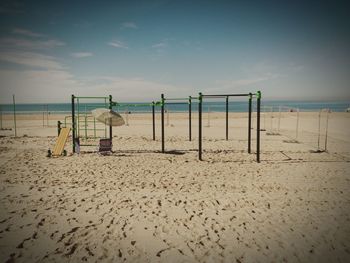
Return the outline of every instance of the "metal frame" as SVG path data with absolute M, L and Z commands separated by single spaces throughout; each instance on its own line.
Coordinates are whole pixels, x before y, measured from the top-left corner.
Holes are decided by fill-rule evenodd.
M 219 98 L 226 98 L 226 140 L 228 140 L 228 101 L 229 97 L 249 97 L 248 104 L 248 153 L 251 153 L 251 126 L 252 104 L 252 99 L 254 96 L 257 100 L 257 133 L 256 156 L 256 160 L 259 164 L 260 160 L 260 124 L 261 92 L 257 91 L 255 94 L 251 93 L 241 94 L 231 94 L 215 95 L 217 94 L 211 95 L 205 95 L 199 92 L 199 110 L 198 108 L 199 116 L 199 127 L 198 152 L 198 156 L 199 160 L 202 160 L 202 107 L 204 98 L 212 99 Z
M 161 93 L 161 101 L 159 102 L 161 106 L 161 138 L 162 148 L 161 146 L 162 153 L 165 153 L 165 134 L 164 115 L 164 106 L 167 105 L 181 105 L 188 104 L 189 106 L 188 110 L 189 118 L 189 141 L 193 140 L 192 139 L 192 127 L 191 129 L 192 123 L 192 100 L 198 100 L 198 97 L 189 96 L 188 98 L 165 98 L 163 93 L 162 95 Z M 179 102 L 173 102 L 175 101 L 181 101 Z M 188 102 L 183 102 L 185 100 Z M 172 102 L 167 102 L 167 101 L 171 101 Z
M 75 148 L 76 138 L 79 138 L 79 133 L 77 134 L 79 127 L 79 100 L 82 99 L 95 99 L 93 100 L 99 99 L 103 99 L 105 103 L 105 106 L 107 106 L 106 103 L 108 100 L 108 108 L 112 110 L 112 94 L 107 97 L 92 97 L 80 96 L 76 96 L 72 94 L 71 96 L 72 118 L 72 149 L 74 154 L 75 152 Z M 112 141 L 112 126 L 109 126 L 109 137 Z M 93 145 L 83 144 L 79 146 L 95 146 Z M 78 111 L 77 114 L 78 114 L 78 118 L 76 118 L 76 110 Z M 78 107 L 77 109 L 75 107 L 76 102 Z

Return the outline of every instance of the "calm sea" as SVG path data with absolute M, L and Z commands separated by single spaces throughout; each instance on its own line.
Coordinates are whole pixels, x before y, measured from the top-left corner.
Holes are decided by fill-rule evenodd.
M 279 107 L 282 106 L 282 111 L 287 111 L 290 109 L 298 108 L 302 111 L 317 111 L 326 108 L 336 112 L 345 112 L 350 106 L 350 102 L 321 102 L 299 101 L 262 101 L 262 111 L 279 111 Z M 53 104 L 16 104 L 16 112 L 24 114 L 36 114 L 44 112 L 67 114 L 68 116 L 71 112 L 71 103 L 55 103 Z M 139 112 L 137 113 L 146 112 L 151 112 L 152 108 L 149 106 L 139 105 L 143 103 L 129 103 L 136 106 L 117 107 L 113 107 L 113 109 L 119 112 Z M 203 112 L 211 111 L 212 112 L 225 112 L 225 102 L 205 102 L 203 104 Z M 229 104 L 229 112 L 248 112 L 248 103 L 241 101 L 231 101 Z M 188 103 L 182 104 L 165 105 L 169 112 L 188 112 Z M 80 112 L 91 111 L 92 109 L 104 107 L 106 106 L 103 104 L 95 103 L 85 104 L 80 102 L 79 109 Z M 9 104 L 2 104 L 0 107 L 0 111 L 4 114 L 9 114 L 13 113 L 13 105 Z M 192 103 L 192 110 L 194 113 L 197 109 L 197 103 Z M 156 107 L 156 111 L 160 111 L 160 107 Z M 253 102 L 253 106 L 255 109 L 255 105 Z M 75 110 L 78 110 L 77 105 Z

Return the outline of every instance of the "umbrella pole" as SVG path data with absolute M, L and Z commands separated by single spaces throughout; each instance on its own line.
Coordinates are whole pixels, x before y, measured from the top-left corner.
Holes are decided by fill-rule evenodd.
M 109 95 L 109 109 L 112 110 L 112 95 Z M 110 140 L 112 140 L 112 125 L 110 124 L 109 128 L 109 132 Z

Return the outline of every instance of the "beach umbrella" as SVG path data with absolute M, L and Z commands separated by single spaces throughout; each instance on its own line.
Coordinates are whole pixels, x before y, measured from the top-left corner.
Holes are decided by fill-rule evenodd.
M 91 111 L 93 116 L 100 122 L 105 124 L 109 126 L 121 126 L 125 124 L 124 120 L 121 116 L 121 115 L 111 110 L 103 108 L 98 108 Z

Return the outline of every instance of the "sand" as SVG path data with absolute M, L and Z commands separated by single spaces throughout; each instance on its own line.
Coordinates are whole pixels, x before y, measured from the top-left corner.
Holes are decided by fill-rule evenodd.
M 152 126 L 148 115 L 129 115 L 129 125 L 114 129 L 113 146 L 114 152 L 108 156 L 102 156 L 96 153 L 97 146 L 83 148 L 85 153 L 71 155 L 71 140 L 65 145 L 69 156 L 49 159 L 45 156 L 49 148 L 53 148 L 57 133 L 56 122 L 64 116 L 50 116 L 49 127 L 43 127 L 40 116 L 18 116 L 18 138 L 13 137 L 13 130 L 2 130 L 0 141 L 0 260 L 4 262 L 350 262 L 350 256 L 350 117 L 347 113 L 332 113 L 329 122 L 327 152 L 315 153 L 317 149 L 324 149 L 325 140 L 323 119 L 319 146 L 317 113 L 301 113 L 298 136 L 295 136 L 295 113 L 284 113 L 280 121 L 279 135 L 266 135 L 278 133 L 278 120 L 277 116 L 266 115 L 262 135 L 261 163 L 255 163 L 255 154 L 247 154 L 247 115 L 242 113 L 230 114 L 230 128 L 229 141 L 225 140 L 225 122 L 223 113 L 211 113 L 210 124 L 204 115 L 203 161 L 197 161 L 197 119 L 194 115 L 193 141 L 188 141 L 187 114 L 170 114 L 166 134 L 166 154 L 161 153 L 159 117 L 157 117 L 157 141 L 152 141 Z M 3 119 L 3 127 L 11 127 L 10 115 Z M 254 128 L 252 147 L 255 152 L 255 132 Z M 296 138 L 299 143 L 289 143 Z

